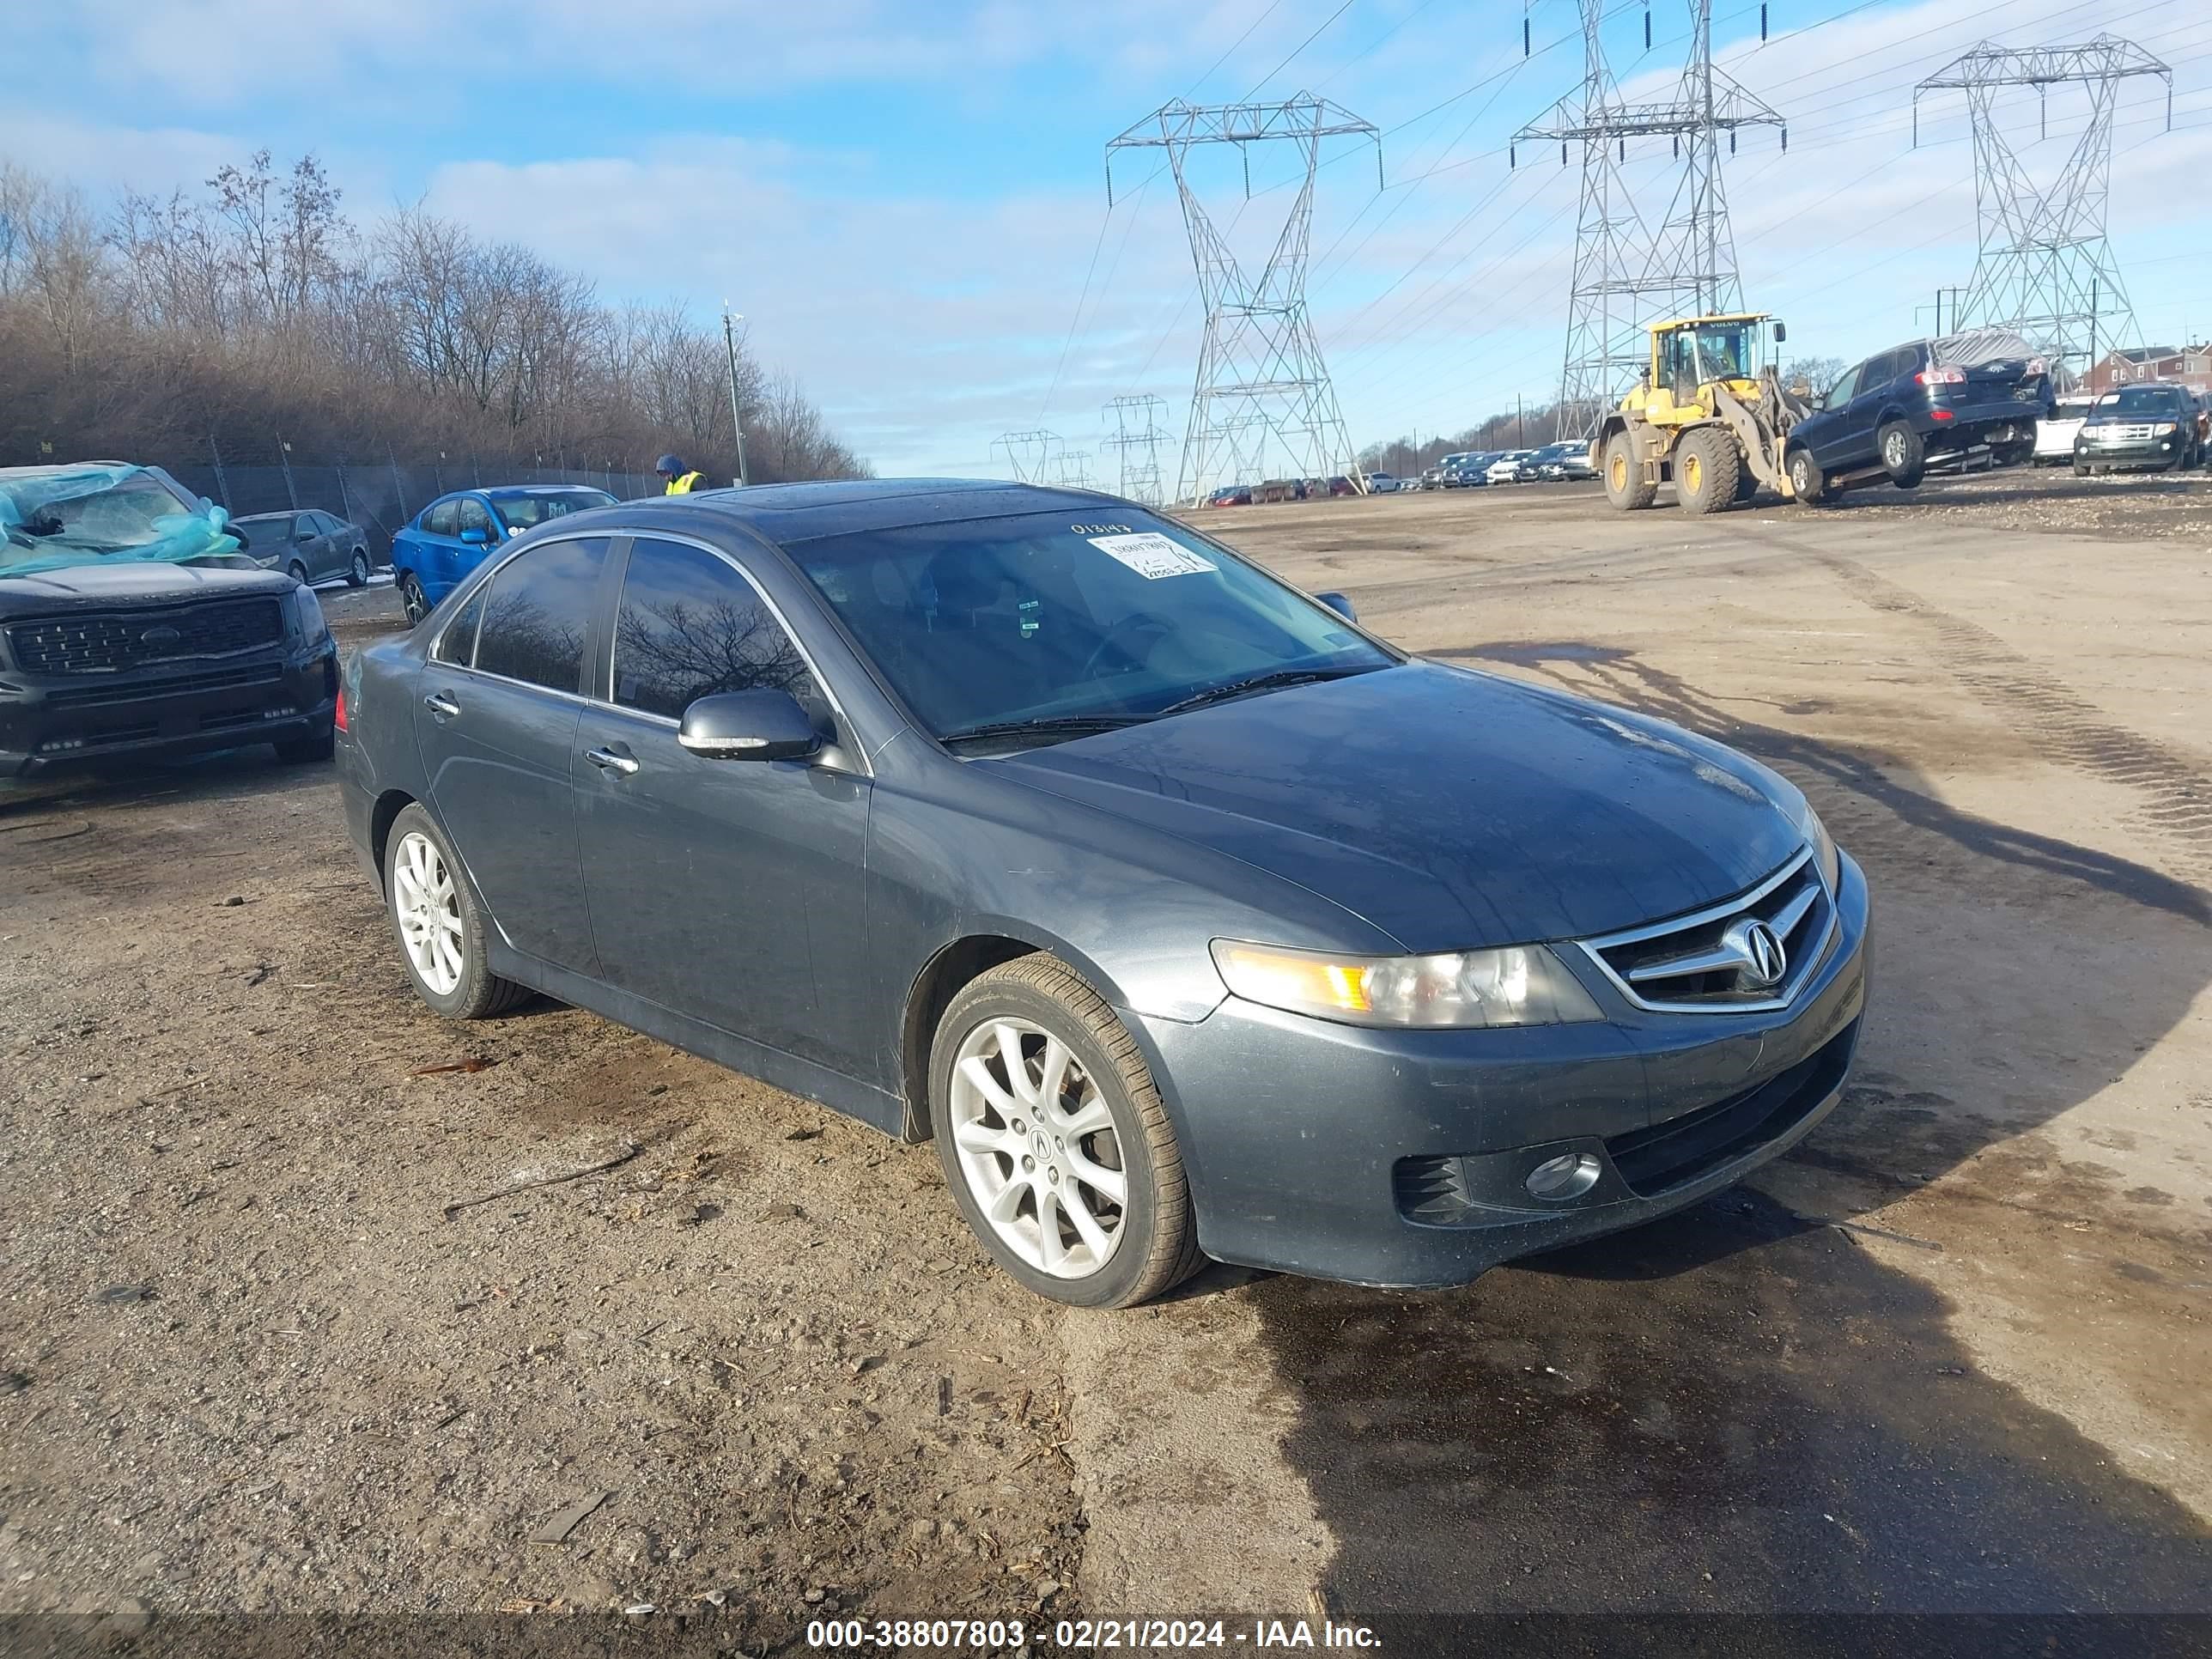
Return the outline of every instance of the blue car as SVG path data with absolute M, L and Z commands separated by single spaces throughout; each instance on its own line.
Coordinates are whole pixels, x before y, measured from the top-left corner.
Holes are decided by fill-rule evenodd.
M 419 622 L 496 546 L 511 538 L 564 515 L 615 503 L 613 495 L 597 489 L 568 485 L 516 485 L 453 492 L 430 502 L 410 523 L 394 534 L 391 561 L 396 585 L 410 623 Z

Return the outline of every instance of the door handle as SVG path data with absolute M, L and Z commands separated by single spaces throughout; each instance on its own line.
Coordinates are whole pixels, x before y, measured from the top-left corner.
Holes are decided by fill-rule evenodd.
M 461 711 L 459 704 L 447 692 L 435 692 L 426 696 L 423 700 L 425 707 L 441 718 L 457 717 Z
M 639 769 L 640 764 L 636 758 L 602 747 L 586 750 L 584 757 L 602 770 L 611 770 L 625 776 L 634 774 Z

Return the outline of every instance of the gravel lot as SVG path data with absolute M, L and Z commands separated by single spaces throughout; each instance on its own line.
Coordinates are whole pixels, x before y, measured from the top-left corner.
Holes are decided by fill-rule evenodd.
M 1852 495 L 1833 509 L 1613 515 L 1588 488 L 1540 487 L 1218 512 L 1206 526 L 1310 586 L 1346 589 L 1370 625 L 1412 648 L 1629 702 L 1729 738 L 1790 772 L 1873 875 L 1881 929 L 1874 1027 L 1847 1106 L 1789 1161 L 1686 1217 L 1435 1295 L 1401 1296 L 1213 1268 L 1163 1308 L 1066 1316 L 1000 1279 L 960 1228 L 929 1147 L 910 1148 L 582 1013 L 545 1004 L 472 1028 L 442 1024 L 409 994 L 374 891 L 345 845 L 326 769 L 278 769 L 263 750 L 38 787 L 0 804 L 0 1036 L 15 1085 L 0 1108 L 0 1613 L 449 1612 L 659 1608 L 750 1652 L 798 1648 L 809 1616 L 1307 1613 L 1315 1596 L 1423 1651 L 1420 1619 L 1551 1607 L 1701 1611 L 1834 1607 L 2212 1612 L 2212 479 L 2090 481 L 2019 471 Z M 349 647 L 398 620 L 389 590 L 325 596 Z

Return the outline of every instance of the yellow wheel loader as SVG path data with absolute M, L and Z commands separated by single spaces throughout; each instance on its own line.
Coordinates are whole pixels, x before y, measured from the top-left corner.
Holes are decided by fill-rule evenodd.
M 1787 339 L 1784 325 L 1764 313 L 1732 313 L 1687 318 L 1651 325 L 1649 365 L 1640 385 L 1605 416 L 1590 445 L 1590 459 L 1614 507 L 1631 511 L 1651 506 L 1660 483 L 1672 481 L 1684 511 L 1700 515 L 1750 501 L 1762 485 L 1788 500 L 1800 497 L 1788 466 L 1787 438 L 1791 426 L 1810 410 L 1779 379 L 1770 348 Z

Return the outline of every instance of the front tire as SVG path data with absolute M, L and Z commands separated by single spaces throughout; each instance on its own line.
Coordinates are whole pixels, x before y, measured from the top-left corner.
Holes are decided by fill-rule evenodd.
M 385 866 L 386 907 L 408 974 L 418 994 L 432 1010 L 448 1018 L 472 1021 L 508 1012 L 528 994 L 526 988 L 490 973 L 485 953 L 489 926 L 441 830 L 421 805 L 410 804 L 393 820 L 387 842 Z
M 318 733 L 304 738 L 278 742 L 273 744 L 278 763 L 288 765 L 308 764 L 332 760 L 335 751 L 334 725 L 325 724 Z
M 415 573 L 408 572 L 402 575 L 399 581 L 399 595 L 410 627 L 419 623 L 428 613 L 430 608 Z
M 1626 511 L 1648 508 L 1656 498 L 1656 484 L 1644 481 L 1634 441 L 1629 432 L 1616 433 L 1607 443 L 1605 450 L 1605 482 L 1608 501 L 1615 508 Z
M 294 561 L 288 567 L 288 573 L 292 578 L 304 586 L 308 584 L 308 574 L 306 566 L 299 561 Z
M 1741 458 L 1733 438 L 1717 428 L 1701 428 L 1686 434 L 1678 448 L 1674 467 L 1678 501 L 1686 513 L 1700 516 L 1711 514 L 1735 502 L 1741 476 Z
M 1894 421 L 1883 425 L 1878 434 L 1878 446 L 1881 462 L 1893 485 L 1907 490 L 1917 487 L 1924 477 L 1925 449 L 1920 435 L 1905 421 Z
M 1830 499 L 1824 472 L 1808 449 L 1801 447 L 1789 453 L 1786 465 L 1793 498 L 1802 505 L 1817 506 Z
M 1201 1261 L 1188 1188 L 1173 1128 L 1139 1048 L 1105 1001 L 1068 966 L 1041 952 L 983 973 L 954 996 L 934 1034 L 929 1080 L 931 1117 L 944 1174 L 963 1218 L 998 1264 L 1030 1291 L 1079 1307 L 1127 1308 L 1158 1296 L 1188 1277 Z
M 353 554 L 347 578 L 349 587 L 359 588 L 365 586 L 369 580 L 370 566 L 365 550 L 356 549 Z

